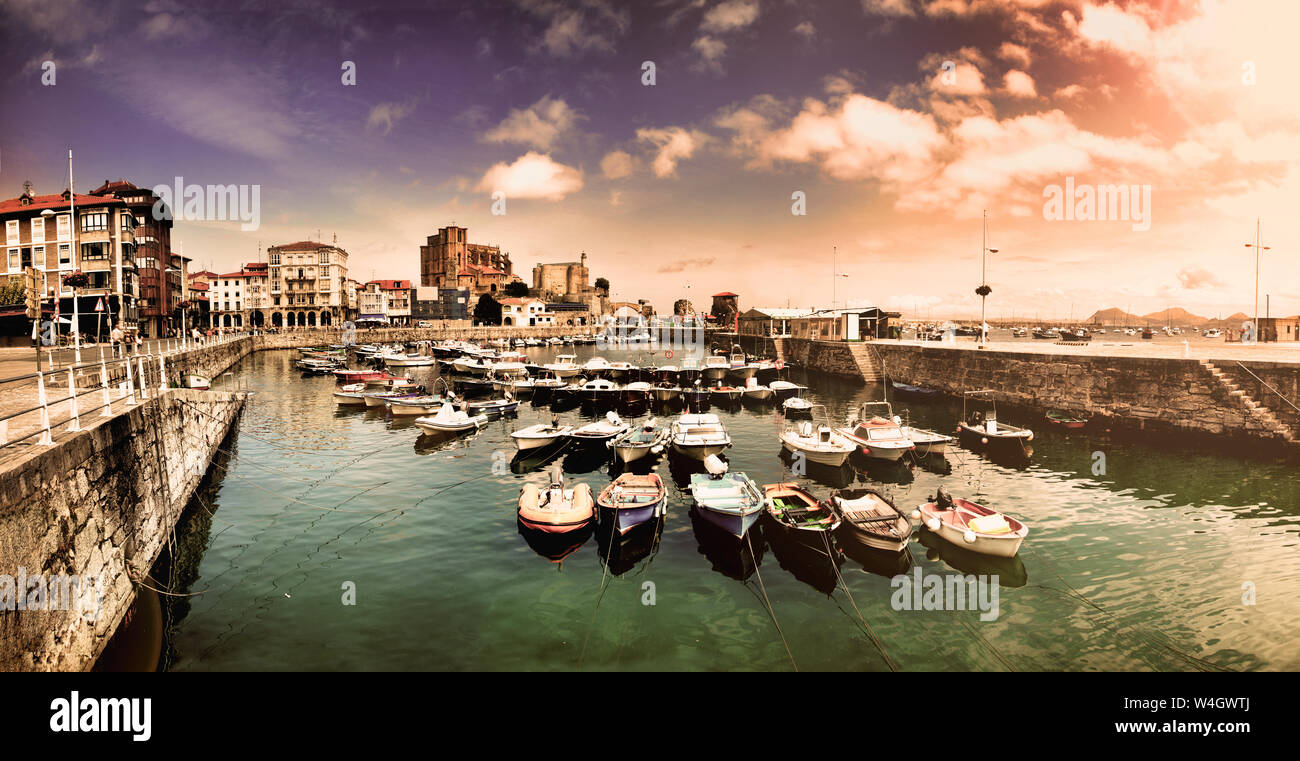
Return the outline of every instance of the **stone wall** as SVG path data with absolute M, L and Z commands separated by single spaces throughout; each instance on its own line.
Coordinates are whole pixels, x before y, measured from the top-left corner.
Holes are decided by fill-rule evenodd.
M 1189 359 L 1070 356 L 1045 353 L 1005 352 L 877 343 L 872 345 L 883 361 L 885 373 L 892 380 L 936 389 L 959 398 L 966 390 L 994 389 L 996 400 L 1041 412 L 1056 409 L 1090 415 L 1111 427 L 1170 432 L 1208 434 L 1277 441 L 1280 437 L 1218 383 L 1198 361 Z
M 6 592 L 4 574 L 15 580 L 19 575 L 74 576 L 98 579 L 92 598 L 103 596 L 98 612 L 71 610 L 0 610 L 0 670 L 89 670 L 113 634 L 134 597 L 135 585 L 152 568 L 197 484 L 202 480 L 213 453 L 229 432 L 246 399 L 244 394 L 171 390 L 101 421 L 82 419 L 86 429 L 62 438 L 56 446 L 35 449 L 0 472 L 0 608 Z

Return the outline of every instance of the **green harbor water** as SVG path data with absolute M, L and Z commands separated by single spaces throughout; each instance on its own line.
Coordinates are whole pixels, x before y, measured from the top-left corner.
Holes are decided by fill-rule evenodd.
M 667 516 L 619 541 L 597 526 L 577 547 L 534 547 L 516 526 L 515 501 L 522 483 L 545 484 L 550 466 L 519 467 L 509 432 L 551 418 L 550 408 L 523 403 L 516 418 L 495 419 L 477 433 L 435 439 L 377 409 L 336 407 L 331 377 L 302 377 L 293 367 L 296 351 L 253 354 L 224 379 L 256 391 L 177 537 L 177 552 L 155 576 L 186 597 L 166 597 L 162 667 L 171 670 L 790 670 L 1046 670 L 1247 670 L 1300 668 L 1300 495 L 1293 468 L 1256 459 L 1110 440 L 1104 432 L 1050 430 L 1042 420 L 1007 418 L 1037 431 L 1028 464 L 998 463 L 957 447 L 941 458 L 883 467 L 855 459 L 845 469 L 793 475 L 776 437 L 785 423 L 777 405 L 715 408 L 734 439 L 725 458 L 760 484 L 797 479 L 820 496 L 850 484 L 881 489 L 908 512 L 941 486 L 1025 521 L 1031 533 L 1016 559 L 998 560 L 968 553 L 920 530 L 902 558 L 852 552 L 836 566 L 829 556 L 766 540 L 756 529 L 749 547 L 722 538 L 692 517 L 686 462 L 665 455 L 656 466 L 670 488 Z M 998 574 L 998 618 L 985 622 L 978 610 L 894 610 L 891 575 Z M 810 374 L 796 377 L 837 423 L 882 389 Z M 916 424 L 951 433 L 961 410 L 960 401 L 894 402 Z M 561 454 L 566 480 L 602 488 L 617 471 L 599 457 Z M 655 365 L 648 352 L 601 351 L 608 358 Z M 568 422 L 596 418 L 580 407 L 558 413 Z M 530 361 L 545 361 L 556 351 L 529 348 Z M 436 369 L 414 371 L 429 383 Z M 581 363 L 595 348 L 578 348 Z M 356 604 L 343 604 L 352 586 Z

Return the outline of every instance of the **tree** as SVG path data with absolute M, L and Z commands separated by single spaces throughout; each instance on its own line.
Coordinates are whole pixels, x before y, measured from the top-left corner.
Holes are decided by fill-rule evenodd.
M 527 284 L 521 281 L 512 281 L 506 284 L 504 291 L 506 296 L 510 297 L 519 298 L 525 297 L 529 295 L 529 288 Z
M 474 322 L 489 325 L 500 325 L 502 317 L 502 309 L 500 303 L 495 300 L 490 294 L 484 294 L 481 295 L 474 309 Z
M 21 277 L 9 277 L 0 283 L 0 305 L 12 305 L 25 303 L 25 288 Z
M 601 290 L 608 294 L 610 287 L 609 281 L 605 277 L 600 277 L 595 280 L 594 286 L 597 290 Z

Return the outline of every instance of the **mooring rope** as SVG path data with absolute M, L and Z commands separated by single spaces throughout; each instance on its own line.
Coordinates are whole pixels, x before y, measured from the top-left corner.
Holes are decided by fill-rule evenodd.
M 899 670 L 898 665 L 886 651 L 882 643 L 874 632 L 858 607 L 841 573 L 830 546 L 830 540 L 826 532 L 820 532 L 829 557 L 831 566 L 834 571 L 840 586 L 844 591 L 859 619 L 868 638 L 878 651 L 886 664 L 893 673 Z
M 754 568 L 755 576 L 759 583 L 766 609 L 776 629 L 793 667 L 797 673 L 799 670 L 782 629 L 778 621 L 762 580 L 757 558 L 754 553 L 747 530 L 745 536 L 746 543 L 750 553 L 750 557 L 754 560 Z

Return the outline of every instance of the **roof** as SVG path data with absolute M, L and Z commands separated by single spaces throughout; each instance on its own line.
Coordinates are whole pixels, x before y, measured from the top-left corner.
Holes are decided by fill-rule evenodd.
M 22 204 L 23 196 L 0 201 L 0 214 L 7 214 L 15 212 L 38 212 L 47 208 L 54 210 L 67 208 L 70 204 L 63 194 L 31 195 L 29 204 Z M 77 194 L 75 198 L 76 205 L 80 207 L 115 205 L 124 205 L 122 201 L 116 198 Z
M 475 264 L 466 265 L 465 269 L 481 274 L 488 275 L 505 275 L 504 271 L 493 267 Z
M 774 319 L 792 319 L 807 316 L 811 314 L 811 310 L 802 308 L 777 308 L 755 307 L 741 315 L 742 318 L 751 313 L 756 312 L 760 313 Z
M 207 283 L 203 282 L 198 282 L 189 284 L 189 289 L 197 291 L 206 291 L 209 287 Z
M 293 243 L 277 245 L 268 247 L 268 251 L 273 250 L 317 250 L 325 248 L 336 248 L 335 245 L 312 241 L 301 241 Z
M 216 277 L 221 278 L 232 278 L 249 277 L 252 273 L 242 272 L 238 272 L 216 275 Z
M 725 297 L 738 297 L 739 294 L 728 292 L 720 292 L 722 293 L 713 294 L 712 298 Z
M 194 272 L 189 274 L 189 278 L 193 279 L 194 278 L 206 276 L 217 276 L 217 273 L 207 270 L 200 270 L 202 271 Z
M 371 280 L 365 284 L 377 284 L 381 290 L 409 290 L 411 287 L 411 281 L 407 280 L 387 279 Z
M 90 192 L 95 195 L 101 195 L 121 191 L 140 190 L 140 188 L 134 184 L 123 179 L 115 181 L 104 180 L 103 185 Z

